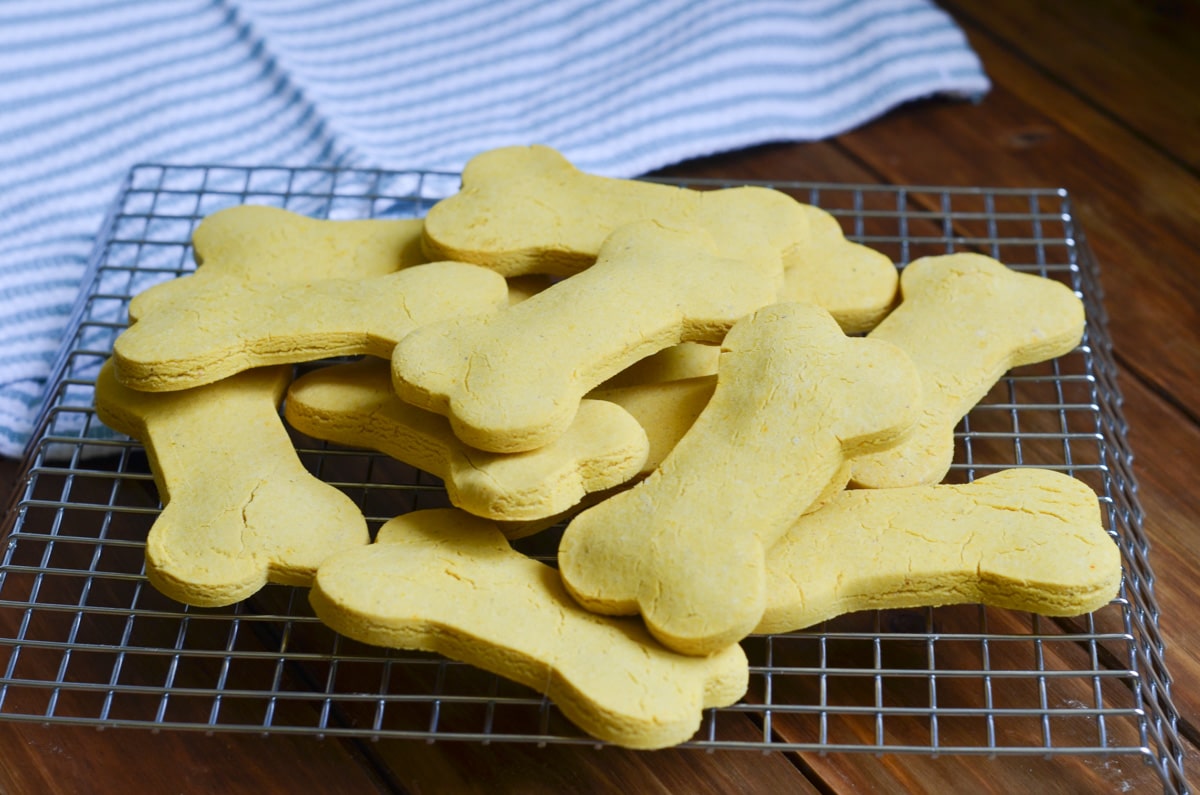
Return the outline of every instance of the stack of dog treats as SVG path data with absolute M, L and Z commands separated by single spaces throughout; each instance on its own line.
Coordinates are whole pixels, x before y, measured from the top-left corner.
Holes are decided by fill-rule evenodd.
M 1057 616 L 1085 614 L 1107 603 L 1120 588 L 1121 562 L 1090 487 L 1063 474 L 1030 467 L 1001 471 L 967 484 L 943 484 L 953 459 L 954 426 L 1010 368 L 1062 356 L 1080 344 L 1084 307 L 1068 287 L 972 253 L 925 257 L 898 269 L 881 253 L 845 239 L 836 218 L 761 186 L 701 191 L 582 174 L 553 150 L 535 145 L 479 154 L 464 170 L 461 189 L 418 220 L 318 221 L 269 207 L 239 206 L 206 217 L 194 233 L 197 272 L 151 288 L 130 301 L 130 320 L 97 380 L 96 407 L 104 423 L 145 443 L 164 507 L 146 539 L 146 575 L 162 593 L 192 606 L 230 605 L 272 582 L 308 587 L 316 616 L 337 631 L 368 644 L 439 652 L 539 689 L 589 735 L 627 747 L 659 749 L 691 738 L 705 708 L 736 703 L 748 687 L 747 659 L 738 642 L 750 634 L 794 631 L 855 610 L 977 602 Z M 300 432 L 335 443 L 374 449 L 443 479 L 452 508 L 413 511 L 386 522 L 372 541 L 362 512 L 346 495 L 307 472 L 295 452 L 284 420 Z M 563 523 L 557 569 L 516 552 L 508 541 Z M 341 358 L 296 378 L 294 364 Z

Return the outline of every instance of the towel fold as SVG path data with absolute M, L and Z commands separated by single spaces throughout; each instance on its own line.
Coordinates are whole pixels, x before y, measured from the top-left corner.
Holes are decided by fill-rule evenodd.
M 474 154 L 496 146 L 532 143 L 554 146 L 585 171 L 631 177 L 685 159 L 771 141 L 820 139 L 853 128 L 908 100 L 936 94 L 978 98 L 990 88 L 980 63 L 953 20 L 927 0 L 460 0 L 386 0 L 167 0 L 45 0 L 0 8 L 0 239 L 0 455 L 19 455 L 28 439 L 100 221 L 129 167 L 141 162 L 343 166 L 458 170 Z

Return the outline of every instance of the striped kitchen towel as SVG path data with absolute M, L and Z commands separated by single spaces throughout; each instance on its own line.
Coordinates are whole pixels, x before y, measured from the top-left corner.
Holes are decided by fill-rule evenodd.
M 26 443 L 101 218 L 130 165 L 143 162 L 459 169 L 469 157 L 490 147 L 539 142 L 557 148 L 585 171 L 631 177 L 679 160 L 770 141 L 819 139 L 853 128 L 910 99 L 937 94 L 977 98 L 990 87 L 980 62 L 951 18 L 926 0 L 191 0 L 43 0 L 0 4 L 0 298 L 0 455 L 18 455 Z

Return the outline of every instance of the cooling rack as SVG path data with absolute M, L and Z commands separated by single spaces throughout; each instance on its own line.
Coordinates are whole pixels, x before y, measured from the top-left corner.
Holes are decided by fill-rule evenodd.
M 458 186 L 458 175 L 429 172 L 145 165 L 131 169 L 103 225 L 6 526 L 0 570 L 0 719 L 117 727 L 499 742 L 592 744 L 537 693 L 435 655 L 375 649 L 337 636 L 314 619 L 303 590 L 275 585 L 228 609 L 189 609 L 160 596 L 143 578 L 143 541 L 161 506 L 141 446 L 102 427 L 92 408 L 92 382 L 126 320 L 130 296 L 195 268 L 189 237 L 201 217 L 236 203 L 271 204 L 318 218 L 417 217 Z M 999 469 L 1032 465 L 1063 471 L 1090 484 L 1100 497 L 1106 526 L 1122 552 L 1125 576 L 1118 598 L 1092 615 L 1066 620 L 975 606 L 857 613 L 797 633 L 749 638 L 752 687 L 739 705 L 709 710 L 690 748 L 987 755 L 1133 755 L 1156 767 L 1167 791 L 1186 789 L 1149 562 L 1097 271 L 1065 191 L 776 183 L 769 185 L 833 212 L 851 238 L 882 250 L 901 266 L 920 256 L 972 249 L 1071 286 L 1085 301 L 1088 318 L 1085 342 L 1068 356 L 1010 372 L 958 427 L 951 481 L 965 482 Z M 373 527 L 411 508 L 447 504 L 439 481 L 378 455 L 324 444 L 296 434 L 296 449 L 308 468 L 355 499 Z M 556 530 L 520 542 L 528 554 L 552 561 Z M 710 189 L 720 182 L 677 183 Z

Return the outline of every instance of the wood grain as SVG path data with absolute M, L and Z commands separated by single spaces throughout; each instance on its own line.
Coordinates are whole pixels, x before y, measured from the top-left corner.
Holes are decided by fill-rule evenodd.
M 960 22 L 979 32 L 973 43 L 986 34 L 1042 72 L 1042 81 L 1053 81 L 1147 141 L 1150 145 L 1194 170 L 1200 168 L 1200 139 L 1194 134 L 1200 123 L 1200 66 L 1195 55 L 1200 49 L 1200 6 L 1190 0 L 1145 3 L 1105 0 L 1048 3 L 1035 0 L 1009 0 L 1002 4 L 980 0 L 950 0 L 943 4 Z

